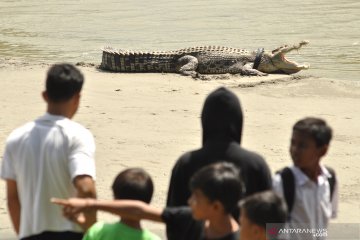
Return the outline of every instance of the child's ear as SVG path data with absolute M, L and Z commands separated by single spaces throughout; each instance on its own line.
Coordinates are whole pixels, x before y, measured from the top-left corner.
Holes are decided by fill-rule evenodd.
M 219 210 L 224 211 L 224 208 L 221 202 L 217 200 L 213 202 L 213 208 L 214 210 L 219 211 Z
M 260 235 L 260 229 L 257 225 L 253 224 L 252 227 L 252 234 L 253 232 L 254 239 L 258 239 Z
M 48 104 L 49 100 L 48 95 L 46 91 L 43 91 L 42 94 L 42 96 L 46 103 L 47 102 Z
M 252 228 L 254 239 L 254 240 L 257 239 L 267 239 L 266 237 L 266 233 L 265 229 L 264 229 L 261 227 L 257 225 L 253 224 Z
M 329 146 L 327 143 L 326 145 L 324 145 L 320 147 L 319 148 L 319 157 L 321 157 L 325 156 L 328 150 Z

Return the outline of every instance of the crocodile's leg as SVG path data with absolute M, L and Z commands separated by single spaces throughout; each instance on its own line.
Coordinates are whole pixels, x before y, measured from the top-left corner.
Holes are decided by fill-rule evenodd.
M 186 76 L 191 76 L 195 78 L 198 77 L 198 73 L 196 71 L 198 64 L 198 59 L 195 57 L 190 55 L 186 55 L 178 59 L 179 69 L 179 73 Z
M 236 63 L 229 68 L 229 72 L 232 74 L 240 73 L 241 75 L 254 76 L 267 76 L 268 74 L 262 72 L 255 69 L 253 69 L 253 65 L 252 63 L 248 63 L 244 65 L 243 65 L 240 63 Z

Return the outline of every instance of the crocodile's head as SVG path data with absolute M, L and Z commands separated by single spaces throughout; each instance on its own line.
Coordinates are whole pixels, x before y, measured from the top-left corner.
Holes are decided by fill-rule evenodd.
M 276 49 L 271 52 L 264 52 L 259 65 L 257 69 L 262 72 L 267 73 L 278 73 L 291 74 L 299 72 L 301 70 L 308 69 L 310 64 L 299 64 L 286 58 L 284 54 L 291 52 L 291 51 L 300 49 L 304 45 L 306 45 L 310 42 L 306 41 L 303 41 L 298 44 L 293 46 L 284 45 Z

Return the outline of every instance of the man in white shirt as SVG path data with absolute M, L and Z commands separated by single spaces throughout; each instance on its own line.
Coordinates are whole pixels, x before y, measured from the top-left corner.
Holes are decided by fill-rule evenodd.
M 6 142 L 0 177 L 6 181 L 8 209 L 13 226 L 19 238 L 23 240 L 64 239 L 74 240 L 82 238 L 82 231 L 77 225 L 63 218 L 61 209 L 50 203 L 50 198 L 55 196 L 65 198 L 74 197 L 96 198 L 95 183 L 95 164 L 94 160 L 95 146 L 93 135 L 87 129 L 71 120 L 79 107 L 80 95 L 84 79 L 80 71 L 70 64 L 58 64 L 51 67 L 48 72 L 46 82 L 46 89 L 43 93 L 43 97 L 47 104 L 47 113 L 43 116 L 18 128 L 11 133 Z M 86 213 L 87 224 L 92 225 L 96 220 L 96 213 L 92 211 Z

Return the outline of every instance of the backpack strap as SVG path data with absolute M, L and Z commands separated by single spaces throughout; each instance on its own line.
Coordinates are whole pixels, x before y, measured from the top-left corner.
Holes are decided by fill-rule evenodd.
M 286 167 L 276 173 L 280 175 L 282 180 L 282 184 L 284 196 L 288 209 L 288 213 L 290 214 L 293 208 L 295 197 L 295 181 L 294 176 L 290 168 Z M 337 181 L 335 172 L 333 168 L 326 166 L 325 166 L 331 176 L 328 180 L 330 188 L 330 201 L 332 201 L 335 187 Z
M 282 180 L 282 184 L 284 196 L 288 209 L 289 217 L 292 210 L 294 204 L 295 194 L 295 181 L 294 176 L 290 168 L 288 167 L 286 167 L 276 173 L 280 174 Z
M 331 176 L 328 180 L 330 188 L 330 201 L 332 201 L 333 197 L 334 190 L 336 182 L 336 175 L 334 169 L 330 167 L 326 166 L 324 167 L 327 169 Z

